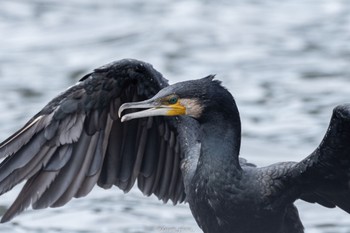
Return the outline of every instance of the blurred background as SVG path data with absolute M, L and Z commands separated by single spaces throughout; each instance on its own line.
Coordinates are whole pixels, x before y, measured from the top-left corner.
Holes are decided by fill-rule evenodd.
M 241 113 L 243 128 L 242 156 L 261 166 L 281 161 L 302 159 L 315 149 L 325 133 L 333 109 L 336 105 L 350 101 L 350 1 L 346 0 L 189 0 L 100 0 L 1 0 L 0 5 L 0 140 L 4 139 L 21 126 L 53 97 L 78 81 L 81 76 L 106 63 L 123 58 L 135 58 L 149 62 L 172 83 L 183 80 L 199 78 L 214 73 L 234 95 Z M 28 232 L 32 233 L 71 232 L 75 233 L 106 232 L 144 233 L 149 232 L 201 232 L 194 221 L 187 205 L 174 206 L 170 204 L 164 205 L 155 198 L 145 198 L 135 188 L 127 196 L 115 188 L 107 191 L 97 188 L 87 198 L 75 200 L 63 208 L 38 211 L 29 210 L 9 223 L 0 226 L 0 232 Z M 302 220 L 308 233 L 350 233 L 350 215 L 336 209 L 328 209 L 299 201 L 297 203 Z M 18 188 L 0 198 L 0 214 L 13 201 L 18 192 Z

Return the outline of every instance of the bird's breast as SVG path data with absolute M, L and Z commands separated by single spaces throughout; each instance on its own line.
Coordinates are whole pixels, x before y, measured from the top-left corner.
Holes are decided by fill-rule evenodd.
M 225 232 L 225 229 L 231 228 L 232 222 L 238 222 L 237 213 L 241 212 L 244 205 L 239 204 L 238 200 L 243 201 L 244 196 L 244 192 L 238 184 L 233 184 L 229 182 L 230 179 L 223 177 L 223 174 L 215 173 L 205 176 L 196 172 L 193 178 L 188 195 L 188 201 L 192 212 L 198 224 L 200 225 L 204 232 Z
M 227 171 L 213 173 L 205 176 L 197 171 L 193 178 L 188 195 L 188 201 L 192 212 L 197 222 L 205 233 L 213 233 L 217 232 L 226 233 L 232 232 L 243 233 L 265 233 L 267 232 L 272 233 L 279 232 L 282 214 L 276 212 L 272 212 L 268 209 L 264 208 L 264 199 L 259 196 L 255 186 L 250 180 L 251 178 L 244 176 L 244 178 L 234 177 Z M 272 225 L 271 219 L 274 220 Z

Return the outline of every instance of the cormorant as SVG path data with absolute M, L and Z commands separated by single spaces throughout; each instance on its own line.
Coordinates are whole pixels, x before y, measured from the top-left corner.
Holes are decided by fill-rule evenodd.
M 176 203 L 187 201 L 198 224 L 205 233 L 303 233 L 303 227 L 293 202 L 298 199 L 320 204 L 329 208 L 337 206 L 350 214 L 349 188 L 350 160 L 350 104 L 335 107 L 327 133 L 319 146 L 311 155 L 299 162 L 285 162 L 259 168 L 239 157 L 241 134 L 241 124 L 238 110 L 233 97 L 213 76 L 178 83 L 169 86 L 166 80 L 149 64 L 135 60 L 121 60 L 96 69 L 50 102 L 22 128 L 0 144 L 0 157 L 5 158 L 0 165 L 0 195 L 6 192 L 25 179 L 25 185 L 14 202 L 0 220 L 6 223 L 30 205 L 35 209 L 62 206 L 72 199 L 87 195 L 96 184 L 106 189 L 115 185 L 126 192 L 132 188 L 136 180 L 139 188 L 145 195 L 155 194 L 161 200 Z

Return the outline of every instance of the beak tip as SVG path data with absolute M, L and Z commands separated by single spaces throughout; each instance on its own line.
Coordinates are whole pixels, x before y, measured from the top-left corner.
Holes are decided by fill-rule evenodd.
M 120 106 L 118 110 L 118 117 L 121 118 L 122 118 L 121 115 L 122 113 L 125 109 L 125 104 L 124 104 Z
M 120 120 L 120 122 L 124 122 L 137 118 L 152 116 L 155 105 L 152 100 L 152 99 L 149 100 L 137 102 L 125 103 L 120 106 L 118 110 L 118 116 Z M 127 109 L 137 109 L 149 109 L 147 110 L 137 112 L 129 113 L 122 115 L 123 111 Z M 160 114 L 163 115 L 165 114 Z

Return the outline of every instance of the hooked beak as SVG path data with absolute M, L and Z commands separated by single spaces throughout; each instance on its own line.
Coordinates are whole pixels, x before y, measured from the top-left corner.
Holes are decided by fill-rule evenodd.
M 157 116 L 170 116 L 183 115 L 186 113 L 186 109 L 182 104 L 178 103 L 171 105 L 167 105 L 163 104 L 159 101 L 152 98 L 144 101 L 136 102 L 125 103 L 119 108 L 118 115 L 121 119 L 121 122 L 129 121 L 129 120 L 146 117 Z M 123 116 L 121 117 L 121 115 L 124 110 L 126 110 L 127 109 L 146 109 L 146 110 L 130 113 Z

